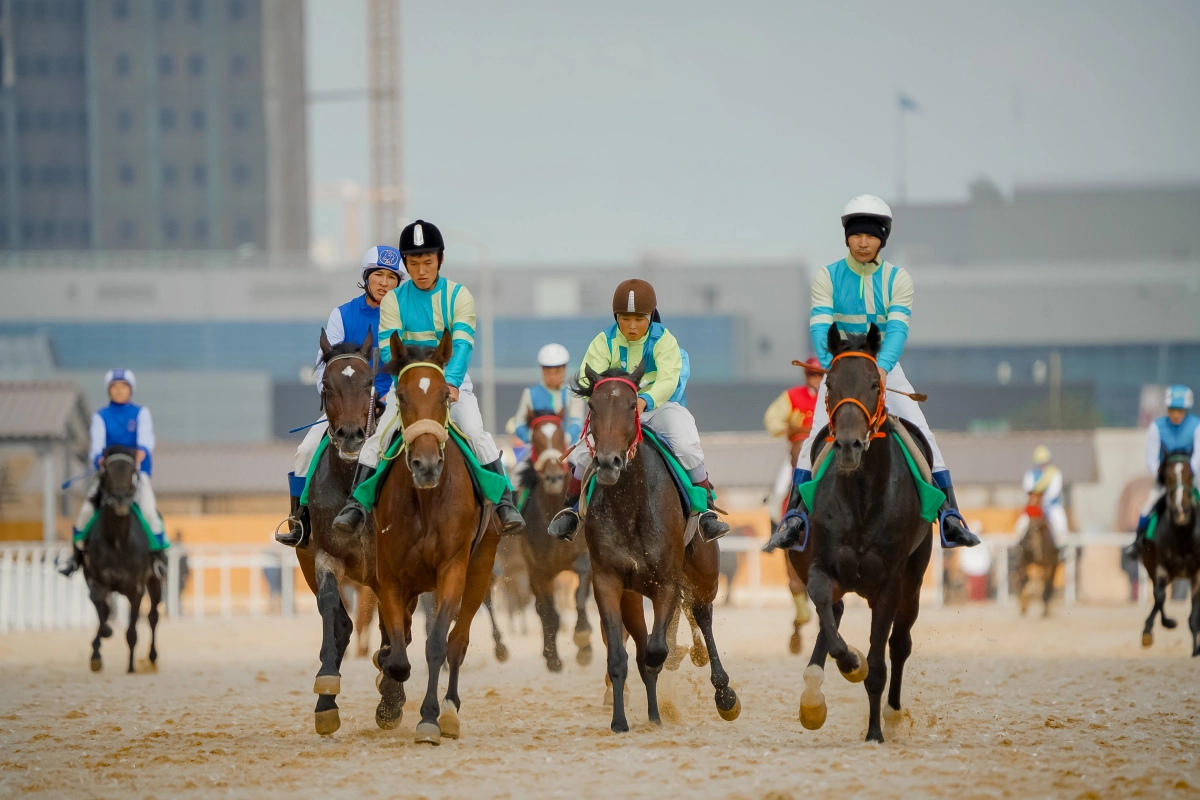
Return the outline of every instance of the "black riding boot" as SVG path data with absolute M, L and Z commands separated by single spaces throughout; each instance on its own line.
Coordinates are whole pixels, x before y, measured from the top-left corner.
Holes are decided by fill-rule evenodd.
M 949 485 L 942 488 L 946 495 L 946 499 L 939 513 L 939 527 L 943 548 L 951 548 L 963 546 L 972 547 L 980 544 L 980 539 L 967 528 L 958 508 L 953 486 Z
M 375 474 L 376 468 L 366 466 L 360 463 L 357 467 L 351 489 L 351 493 L 342 509 L 332 524 L 332 528 L 343 534 L 352 533 L 358 529 L 365 517 L 366 511 L 353 494 L 360 485 Z
M 72 546 L 73 550 L 71 556 L 59 570 L 60 574 L 66 577 L 70 577 L 74 572 L 81 568 L 83 564 L 84 554 L 82 549 L 77 542 L 72 541 Z
M 1135 561 L 1139 561 L 1141 557 L 1149 523 L 1149 516 L 1143 516 L 1139 518 L 1134 541 L 1122 551 L 1125 556 Z
M 496 512 L 501 524 L 501 533 L 510 535 L 520 533 L 525 527 L 525 521 L 516 507 L 511 488 L 506 488 L 496 508 Z M 489 464 L 482 465 L 484 469 L 504 477 L 506 473 L 501 459 L 497 459 Z
M 547 533 L 552 537 L 559 540 L 568 542 L 572 541 L 578 531 L 579 519 L 577 508 L 582 490 L 581 481 L 572 474 L 569 481 L 563 509 L 557 513 L 548 526 Z
M 763 551 L 769 553 L 778 548 L 790 549 L 798 547 L 802 551 L 807 545 L 809 528 L 808 511 L 796 485 L 792 488 L 785 514 L 778 527 L 764 547 Z
M 290 525 L 289 530 L 284 533 L 276 532 L 275 537 L 276 541 L 289 547 L 304 548 L 308 546 L 311 530 L 308 505 L 300 503 L 300 497 L 292 496 L 291 501 L 290 515 L 287 521 Z
M 702 513 L 699 520 L 699 530 L 702 540 L 707 543 L 717 540 L 729 532 L 730 526 L 719 518 L 715 510 L 714 497 L 714 490 L 710 481 L 708 478 L 698 484 L 706 489 L 707 503 L 708 510 Z

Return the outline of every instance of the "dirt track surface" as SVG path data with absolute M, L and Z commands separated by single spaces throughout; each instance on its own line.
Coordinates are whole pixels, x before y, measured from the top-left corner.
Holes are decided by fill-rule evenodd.
M 569 634 L 560 635 L 566 667 L 554 676 L 543 665 L 532 612 L 527 636 L 505 634 L 513 655 L 498 665 L 479 619 L 462 678 L 462 739 L 433 747 L 412 743 L 426 674 L 419 632 L 404 720 L 393 732 L 375 727 L 374 667 L 349 656 L 343 666 L 342 729 L 327 739 L 313 733 L 311 692 L 319 635 L 317 618 L 162 623 L 158 673 L 125 675 L 122 631 L 104 643 L 105 672 L 88 673 L 89 632 L 19 633 L 0 638 L 0 796 L 148 798 L 233 797 L 678 797 L 802 798 L 828 791 L 839 797 L 1195 797 L 1200 795 L 1200 659 L 1190 659 L 1184 605 L 1171 604 L 1183 630 L 1158 631 L 1153 649 L 1140 648 L 1142 607 L 1057 609 L 1054 619 L 1018 620 L 1015 610 L 973 606 L 922 611 L 905 679 L 906 716 L 898 736 L 883 745 L 864 744 L 867 704 L 864 690 L 827 669 L 828 722 L 819 732 L 804 731 L 797 719 L 802 670 L 815 628 L 807 625 L 804 657 L 786 653 L 791 609 L 718 609 L 716 636 L 744 711 L 732 724 L 717 717 L 707 672 L 688 663 L 659 681 L 664 725 L 648 724 L 641 681 L 633 678 L 629 734 L 609 732 L 609 710 L 603 707 L 603 654 L 588 667 L 576 666 Z M 853 605 L 846 614 L 847 640 L 866 651 L 867 608 Z

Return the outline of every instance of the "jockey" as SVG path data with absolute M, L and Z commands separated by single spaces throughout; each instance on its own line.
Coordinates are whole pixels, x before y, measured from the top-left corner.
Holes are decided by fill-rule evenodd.
M 476 317 L 473 297 L 465 287 L 439 274 L 444 258 L 444 241 L 438 227 L 418 219 L 403 229 L 398 247 L 410 279 L 386 294 L 381 304 L 378 335 L 382 361 L 390 360 L 390 334 L 397 333 L 406 346 L 433 347 L 439 343 L 444 332 L 450 330 L 453 340 L 452 357 L 444 369 L 451 400 L 449 419 L 470 442 L 474 454 L 484 468 L 501 476 L 505 475 L 500 453 L 491 435 L 485 430 L 467 369 L 473 351 Z M 398 413 L 394 384 L 389 378 L 386 406 L 373 433 L 361 450 L 354 483 L 355 488 L 374 474 L 379 463 L 384 431 L 396 432 L 395 419 Z M 524 522 L 514 503 L 511 490 L 507 490 L 496 508 L 503 532 L 512 533 L 524 528 Z M 332 525 L 341 532 L 352 532 L 360 525 L 367 510 L 352 495 Z
M 786 390 L 771 403 L 764 415 L 764 426 L 771 435 L 778 437 L 787 434 L 789 441 L 804 441 L 810 433 L 818 394 L 823 377 L 821 372 L 806 368 L 806 383 Z M 814 356 L 808 359 L 806 363 L 807 367 L 821 367 L 818 359 Z
M 542 382 L 538 385 L 526 388 L 522 393 L 516 413 L 507 424 L 506 431 L 526 446 L 531 442 L 528 421 L 531 412 L 541 410 L 554 411 L 563 417 L 563 429 L 569 447 L 578 440 L 583 425 L 583 401 L 569 391 L 565 381 L 569 352 L 562 344 L 552 343 L 543 346 L 536 355 L 542 374 Z
M 130 402 L 137 381 L 132 370 L 119 368 L 107 371 L 105 378 L 110 403 L 93 414 L 90 431 L 89 459 L 97 473 L 89 483 L 84 500 L 73 526 L 73 555 L 59 572 L 68 577 L 82 566 L 85 542 L 79 535 L 91 521 L 96 511 L 94 501 L 100 482 L 99 471 L 104 451 L 110 446 L 122 446 L 137 450 L 138 478 L 134 499 L 151 531 L 161 544 L 164 540 L 163 525 L 156 508 L 156 500 L 150 481 L 155 443 L 153 423 L 149 409 Z M 166 577 L 166 555 L 162 550 L 152 553 L 155 573 L 160 579 Z
M 898 362 L 907 338 L 913 298 L 913 284 L 908 272 L 880 258 L 879 251 L 885 246 L 893 223 L 890 208 L 880 198 L 865 194 L 849 201 L 841 218 L 849 251 L 846 257 L 817 271 L 813 281 L 810 332 L 820 364 L 827 369 L 832 361 L 826 345 L 830 325 L 836 322 L 843 335 L 866 332 L 872 321 L 880 327 L 884 342 L 877 357 L 881 383 L 907 393 L 913 390 Z M 932 477 L 947 499 L 938 518 L 943 547 L 976 546 L 980 541 L 967 527 L 958 509 L 950 475 L 935 439 L 917 402 L 895 392 L 886 396 L 887 411 L 919 427 L 933 453 Z M 766 548 L 797 546 L 802 541 L 808 517 L 798 491 L 794 491 L 788 512 Z M 813 433 L 809 435 L 797 459 L 794 487 L 811 480 Z M 812 424 L 813 432 L 820 430 L 829 422 L 823 381 Z
M 379 330 L 380 303 L 385 295 L 401 283 L 407 275 L 401 262 L 399 251 L 389 246 L 381 245 L 369 249 L 362 258 L 360 287 L 362 295 L 334 309 L 330 314 L 325 327 L 326 338 L 331 346 L 348 341 L 360 345 Z M 328 428 L 328 422 L 324 419 L 309 428 L 296 453 L 293 472 L 288 476 L 291 498 L 290 531 L 274 535 L 277 541 L 288 546 L 306 547 L 310 532 L 307 506 L 300 503 L 308 470 L 314 455 Z M 380 403 L 390 387 L 390 376 L 382 373 L 376 376 L 376 397 Z M 323 391 L 322 379 L 325 366 L 322 354 L 319 350 L 314 375 L 319 394 Z
M 1190 457 L 1190 465 L 1194 475 L 1200 475 L 1200 418 L 1189 412 L 1195 403 L 1192 389 L 1182 385 L 1173 385 L 1167 388 L 1165 397 L 1168 413 L 1151 423 L 1147 430 L 1145 457 L 1148 472 L 1155 477 L 1156 481 L 1141 512 L 1134 541 L 1124 552 L 1134 560 L 1140 557 L 1148 526 L 1151 513 L 1164 496 L 1165 490 L 1158 478 L 1163 460 L 1170 454 L 1185 454 Z
M 1050 450 L 1042 444 L 1034 449 L 1033 455 L 1034 467 L 1026 471 L 1023 480 L 1023 490 L 1028 494 L 1036 494 L 1040 496 L 1040 511 L 1047 519 L 1056 548 L 1061 549 L 1066 546 L 1066 537 L 1069 532 L 1068 519 L 1062 503 L 1063 477 L 1061 471 L 1051 463 L 1052 457 Z M 1029 516 L 1027 511 L 1018 518 L 1016 529 L 1018 539 L 1026 534 L 1029 524 Z
M 690 372 L 687 356 L 671 333 L 658 321 L 656 296 L 653 287 L 644 280 L 632 279 L 621 283 L 614 294 L 613 312 L 616 323 L 593 339 L 583 359 L 583 365 L 599 373 L 618 367 L 630 373 L 643 361 L 647 362 L 637 403 L 643 425 L 661 438 L 669 447 L 695 484 L 708 490 L 710 508 L 699 519 L 701 534 L 705 541 L 715 540 L 730 530 L 712 508 L 712 485 L 708 478 L 695 420 L 686 407 L 685 388 Z M 582 490 L 582 481 L 592 460 L 588 447 L 580 446 L 572 450 L 569 461 L 573 468 L 564 508 L 551 523 L 547 531 L 556 538 L 571 541 L 578 527 L 579 517 L 575 508 Z

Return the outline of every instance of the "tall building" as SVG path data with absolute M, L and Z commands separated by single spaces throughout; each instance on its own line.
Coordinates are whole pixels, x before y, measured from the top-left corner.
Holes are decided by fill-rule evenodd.
M 228 250 L 249 246 L 261 250 L 308 250 L 308 228 L 304 74 L 303 3 L 281 0 L 0 0 L 0 250 Z

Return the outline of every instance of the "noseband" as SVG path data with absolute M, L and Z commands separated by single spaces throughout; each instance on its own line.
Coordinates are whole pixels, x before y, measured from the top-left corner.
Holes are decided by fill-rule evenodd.
M 880 430 L 887 417 L 885 396 L 882 389 L 879 393 L 878 403 L 874 413 L 870 412 L 862 402 L 856 398 L 850 397 L 841 399 L 830 409 L 829 404 L 830 398 L 827 390 L 826 402 L 829 430 L 829 434 L 826 438 L 826 443 L 835 441 L 834 416 L 840 407 L 846 404 L 852 404 L 858 406 L 863 412 L 867 419 L 869 432 L 868 443 L 874 439 L 886 438 L 886 434 Z M 872 364 L 878 367 L 876 358 L 866 353 L 853 351 L 848 351 L 835 356 L 832 361 L 830 369 L 840 359 L 847 357 L 855 357 L 868 359 Z
M 635 418 L 636 434 L 626 453 L 627 461 L 631 461 L 635 455 L 637 447 L 643 438 L 640 419 L 641 413 L 635 402 Z M 635 399 L 638 393 L 638 386 L 628 378 L 622 377 L 608 377 L 597 381 L 592 388 L 592 392 L 601 385 L 608 382 L 619 382 L 628 386 L 634 391 Z M 591 415 L 590 405 L 588 414 L 585 420 L 580 439 L 586 443 L 590 454 L 594 459 L 595 453 L 594 445 L 588 437 Z
M 414 440 L 420 436 L 428 434 L 433 436 L 438 440 L 440 450 L 444 453 L 449 436 L 450 417 L 449 410 L 449 403 L 446 403 L 446 419 L 440 423 L 432 419 L 420 419 L 405 425 L 398 408 L 396 414 L 389 426 L 398 422 L 401 426 L 401 433 L 403 440 L 403 444 L 391 458 L 384 457 L 385 461 L 393 460 L 402 452 L 408 449 Z M 397 384 L 404 374 L 411 369 L 418 367 L 426 367 L 434 369 L 444 378 L 444 368 L 434 362 L 412 362 L 401 369 L 396 378 Z M 388 430 L 382 435 L 387 436 Z

